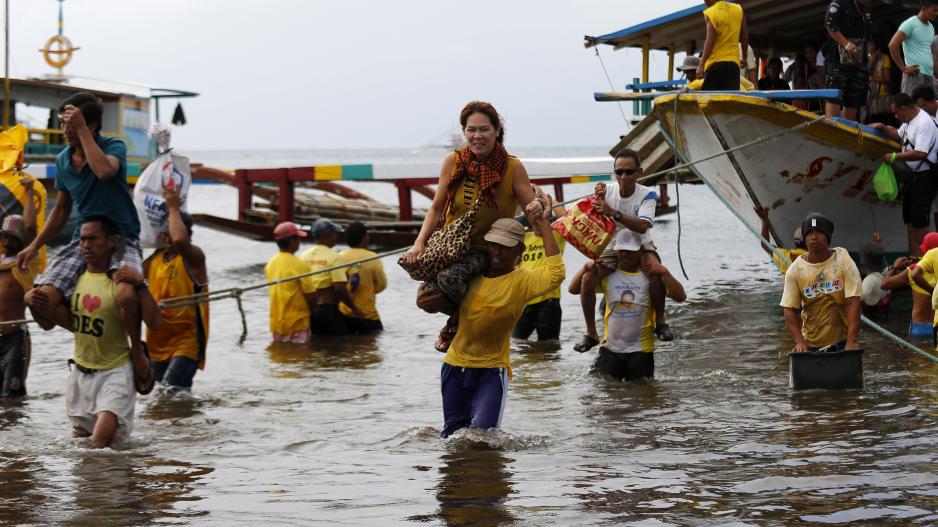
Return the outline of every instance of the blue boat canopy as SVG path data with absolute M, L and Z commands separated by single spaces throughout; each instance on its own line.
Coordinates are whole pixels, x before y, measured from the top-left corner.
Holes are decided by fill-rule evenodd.
M 821 44 L 828 39 L 823 23 L 830 0 L 734 0 L 744 8 L 749 29 L 751 45 L 757 49 L 768 50 L 773 55 L 793 54 L 800 51 L 806 43 Z M 702 49 L 706 34 L 702 13 L 706 6 L 701 0 L 698 5 L 627 28 L 597 37 L 585 36 L 585 46 L 589 48 L 599 45 L 609 45 L 618 49 L 626 47 L 643 48 L 647 42 L 650 50 L 686 52 L 695 53 Z M 891 37 L 895 27 L 904 20 L 918 12 L 919 0 L 876 0 L 871 6 L 874 22 L 874 30 L 882 36 L 880 32 L 887 25 L 893 26 L 886 38 Z

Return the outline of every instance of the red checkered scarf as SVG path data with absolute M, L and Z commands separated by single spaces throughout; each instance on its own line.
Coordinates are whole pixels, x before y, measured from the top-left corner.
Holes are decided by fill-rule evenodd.
M 495 197 L 495 189 L 500 182 L 507 166 L 509 154 L 500 142 L 496 142 L 493 150 L 483 162 L 479 162 L 472 153 L 468 144 L 455 151 L 457 156 L 455 173 L 447 188 L 447 203 L 452 203 L 457 189 L 462 182 L 467 176 L 472 177 L 480 182 L 480 190 L 484 202 L 493 208 L 497 208 Z

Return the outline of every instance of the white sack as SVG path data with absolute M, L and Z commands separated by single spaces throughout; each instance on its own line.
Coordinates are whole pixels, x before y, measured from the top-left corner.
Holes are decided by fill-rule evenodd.
M 178 188 L 182 202 L 182 210 L 187 211 L 187 197 L 191 182 L 189 159 L 184 156 L 168 153 L 160 156 L 153 160 L 142 173 L 134 188 L 133 196 L 141 227 L 140 234 L 140 240 L 142 247 L 154 248 L 158 247 L 159 234 L 168 230 L 168 212 L 163 195 L 163 188 Z

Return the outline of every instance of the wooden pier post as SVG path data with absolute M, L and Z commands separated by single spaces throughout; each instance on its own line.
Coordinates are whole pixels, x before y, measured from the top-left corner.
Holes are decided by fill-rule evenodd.
M 280 169 L 277 179 L 279 189 L 278 204 L 278 222 L 292 222 L 294 218 L 294 182 L 289 179 L 289 169 Z
M 247 170 L 243 169 L 239 169 L 235 171 L 235 179 L 238 190 L 238 205 L 237 218 L 241 221 L 245 221 L 244 211 L 252 208 L 252 183 L 248 182 Z
M 413 221 L 413 215 L 411 189 L 408 185 L 406 180 L 396 180 L 395 184 L 398 190 L 399 208 L 399 221 Z

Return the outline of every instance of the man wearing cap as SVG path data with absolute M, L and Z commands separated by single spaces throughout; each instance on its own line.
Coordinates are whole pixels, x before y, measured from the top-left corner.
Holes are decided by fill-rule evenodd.
M 782 275 L 785 275 L 790 265 L 797 257 L 807 253 L 801 231 L 801 226 L 797 228 L 793 235 L 795 249 L 788 249 L 778 246 L 770 246 L 765 243 L 770 240 L 769 223 L 768 217 L 769 209 L 762 207 L 758 207 L 754 210 L 761 220 L 761 236 L 763 240 L 761 245 L 763 250 L 771 257 Z M 784 258 L 779 257 L 779 252 Z
M 507 399 L 508 383 L 511 376 L 510 359 L 510 335 L 527 302 L 559 286 L 565 277 L 565 267 L 542 206 L 538 200 L 534 200 L 524 208 L 530 225 L 542 236 L 547 265 L 536 270 L 516 269 L 524 248 L 525 228 L 513 218 L 498 219 L 484 236 L 485 247 L 491 261 L 484 274 L 473 279 L 459 307 L 459 325 L 455 336 L 445 356 L 440 377 L 444 417 L 443 438 L 462 428 L 499 428 Z M 438 311 L 444 303 L 443 295 L 422 285 L 418 295 L 418 307 L 430 312 Z
M 0 321 L 25 320 L 25 308 L 24 295 L 31 288 L 38 273 L 39 260 L 33 260 L 24 272 L 16 266 L 16 254 L 35 238 L 37 226 L 33 189 L 34 179 L 24 178 L 21 183 L 25 190 L 24 196 L 23 215 L 8 215 L 3 218 L 0 234 L 0 245 L 3 251 L 0 261 Z M 26 394 L 25 382 L 29 365 L 30 341 L 26 325 L 0 328 L 0 397 L 18 397 Z
M 311 277 L 305 277 L 269 286 L 270 312 L 270 328 L 274 342 L 298 344 L 307 344 L 311 338 L 310 323 L 311 308 L 315 305 L 316 286 Z M 278 253 L 269 260 L 265 267 L 265 277 L 270 282 L 289 279 L 310 272 L 310 266 L 295 256 L 299 248 L 301 239 L 307 237 L 307 233 L 291 222 L 285 222 L 277 225 L 274 230 L 274 237 L 279 249 Z
M 594 190 L 597 199 L 594 203 L 596 210 L 615 221 L 615 231 L 629 230 L 641 238 L 643 243 L 642 266 L 647 271 L 662 265 L 652 235 L 657 205 L 657 193 L 652 189 L 636 182 L 644 174 L 641 165 L 641 155 L 635 150 L 624 148 L 618 152 L 614 161 L 615 182 L 611 184 L 597 183 Z M 584 352 L 599 344 L 601 339 L 597 331 L 595 317 L 596 291 L 603 279 L 618 268 L 618 258 L 611 241 L 596 261 L 587 263 L 571 280 L 568 290 L 571 294 L 580 295 L 586 331 L 580 342 L 573 347 L 575 351 Z M 651 296 L 656 313 L 656 323 L 655 334 L 663 341 L 673 340 L 673 335 L 665 319 L 665 289 L 657 274 L 652 277 Z
M 784 308 L 785 322 L 795 342 L 794 352 L 817 351 L 842 351 L 846 349 L 858 349 L 858 336 L 860 328 L 861 300 L 862 289 L 859 271 L 846 249 L 829 247 L 834 226 L 829 219 L 818 213 L 810 213 L 801 224 L 808 252 L 794 261 L 785 276 L 785 285 L 780 305 Z M 798 317 L 798 309 L 802 309 L 800 321 Z
M 654 377 L 655 311 L 651 301 L 651 281 L 641 266 L 642 239 L 631 231 L 624 229 L 617 234 L 614 247 L 618 258 L 618 269 L 607 277 L 605 289 L 606 307 L 604 318 L 605 337 L 593 366 L 593 371 L 607 375 L 621 381 L 635 380 Z M 661 265 L 651 271 L 663 281 L 668 297 L 678 302 L 686 301 L 686 293 L 681 284 Z
M 208 292 L 208 280 L 205 255 L 201 248 L 191 242 L 192 230 L 192 216 L 181 211 L 181 199 L 177 189 L 164 189 L 164 197 L 168 212 L 168 231 L 160 234 L 161 248 L 154 252 L 143 264 L 150 290 L 156 300 L 199 294 Z M 165 309 L 161 310 L 162 322 L 160 329 L 147 328 L 147 343 L 156 381 L 166 385 L 172 391 L 189 391 L 197 369 L 204 369 L 209 325 L 209 303 Z
M 339 302 L 344 303 L 351 311 L 351 315 L 361 320 L 365 316 L 352 299 L 346 286 L 348 280 L 345 268 L 341 268 L 311 276 L 316 291 L 314 294 L 315 302 L 312 308 L 311 325 L 312 333 L 318 335 L 341 335 L 348 331 L 339 307 Z M 342 230 L 337 224 L 326 218 L 319 218 L 312 225 L 313 247 L 300 254 L 299 258 L 309 266 L 312 272 L 322 271 L 342 264 L 341 256 L 331 248 L 337 243 L 337 236 Z
M 699 56 L 687 54 L 685 57 L 681 65 L 676 69 L 679 73 L 683 73 L 686 77 L 688 85 L 698 80 L 697 74 L 697 70 L 700 64 L 700 60 Z
M 361 263 L 355 263 L 368 258 L 374 258 L 378 255 L 368 249 L 370 238 L 366 226 L 360 222 L 351 222 L 346 229 L 346 242 L 350 248 L 340 253 L 341 262 L 349 264 L 357 264 L 346 269 L 348 280 L 348 290 L 351 297 L 364 314 L 364 318 L 354 317 L 352 310 L 343 303 L 340 308 L 349 332 L 355 334 L 366 334 L 382 331 L 383 327 L 377 307 L 377 295 L 387 288 L 387 279 L 381 259 L 374 259 Z

